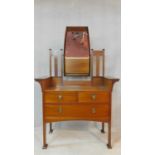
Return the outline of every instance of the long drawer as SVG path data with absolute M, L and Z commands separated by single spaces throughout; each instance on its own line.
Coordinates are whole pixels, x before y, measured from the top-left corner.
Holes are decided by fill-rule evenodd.
M 108 118 L 109 110 L 109 106 L 107 105 L 88 105 L 90 106 L 86 105 L 46 105 L 48 106 L 44 106 L 44 116 L 51 117 L 49 116 L 55 117 L 53 116 L 58 117 L 84 117 L 82 118 L 87 117 L 92 117 L 90 118 L 97 117 L 103 117 L 107 116 Z
M 109 101 L 109 93 L 107 92 L 79 92 L 78 97 L 79 102 L 82 103 L 96 103 L 94 102 L 99 103 L 108 103 Z

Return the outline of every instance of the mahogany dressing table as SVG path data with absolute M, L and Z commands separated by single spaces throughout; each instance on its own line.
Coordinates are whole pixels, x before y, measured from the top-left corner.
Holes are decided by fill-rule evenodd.
M 104 123 L 108 123 L 108 142 L 107 147 L 111 149 L 111 118 L 112 96 L 112 92 L 113 86 L 115 82 L 119 81 L 119 79 L 111 79 L 103 77 L 104 62 L 100 66 L 100 60 L 104 61 L 104 54 L 104 50 L 98 51 L 94 50 L 90 50 L 89 35 L 88 27 L 67 27 L 65 35 L 64 54 L 59 57 L 52 55 L 50 48 L 50 77 L 44 78 L 40 78 L 34 79 L 40 83 L 42 92 L 43 123 L 43 149 L 47 148 L 48 144 L 46 142 L 46 124 L 49 123 L 50 125 L 50 133 L 54 132 L 53 131 L 52 126 L 52 122 L 66 121 L 73 120 L 79 120 L 96 121 L 102 123 L 102 127 L 101 132 L 104 133 Z M 54 74 L 56 75 L 52 76 L 52 69 L 51 65 L 53 60 L 54 62 Z M 60 65 L 59 69 L 61 74 L 58 75 L 58 57 Z M 80 78 L 86 77 L 86 80 L 80 79 Z M 100 73 L 102 66 L 102 76 Z M 68 80 L 71 76 L 73 80 Z M 73 77 L 78 77 L 78 81 L 76 78 Z M 51 58 L 54 57 L 54 59 Z

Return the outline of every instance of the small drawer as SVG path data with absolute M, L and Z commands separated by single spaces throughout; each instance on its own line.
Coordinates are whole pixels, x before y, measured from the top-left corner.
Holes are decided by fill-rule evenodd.
M 79 102 L 87 103 L 85 102 L 90 103 L 94 102 L 95 104 L 95 102 L 98 103 L 108 103 L 109 101 L 109 93 L 105 92 L 79 92 L 78 97 Z
M 77 93 L 73 92 L 65 93 L 67 92 L 49 92 L 51 93 L 47 92 L 49 93 L 46 92 L 44 95 L 44 102 L 47 103 L 57 103 L 55 104 L 60 103 L 72 103 L 77 102 Z

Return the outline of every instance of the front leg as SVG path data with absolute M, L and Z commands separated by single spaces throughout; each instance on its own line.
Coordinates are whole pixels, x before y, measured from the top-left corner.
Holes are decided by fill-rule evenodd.
M 48 144 L 46 142 L 46 124 L 43 120 L 43 149 L 47 149 Z
M 112 121 L 108 122 L 108 142 L 107 147 L 110 149 L 112 149 L 111 142 L 111 122 Z

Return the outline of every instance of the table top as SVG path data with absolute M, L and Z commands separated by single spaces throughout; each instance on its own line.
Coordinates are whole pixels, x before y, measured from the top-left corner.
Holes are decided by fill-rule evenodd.
M 110 88 L 106 86 L 92 86 L 94 85 L 86 86 L 82 86 L 76 85 L 68 86 L 58 85 L 60 86 L 56 86 L 50 87 L 45 90 L 46 92 L 49 91 L 49 92 L 52 91 L 110 91 Z

